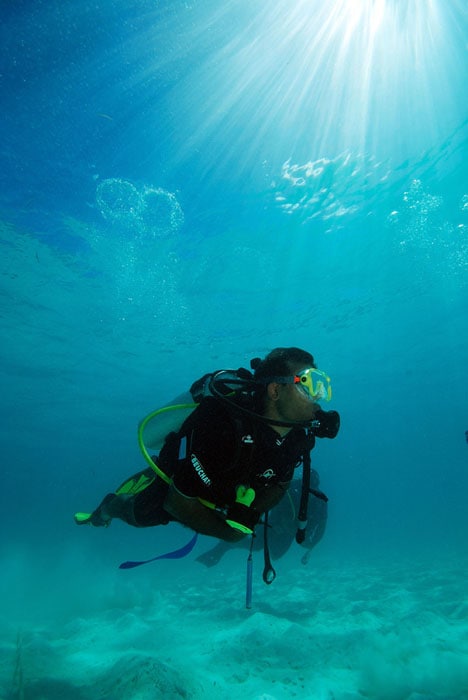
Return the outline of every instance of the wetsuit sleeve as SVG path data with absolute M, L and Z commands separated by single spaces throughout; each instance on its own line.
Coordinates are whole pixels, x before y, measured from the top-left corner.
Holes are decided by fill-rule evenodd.
M 217 401 L 208 398 L 203 401 L 183 427 L 181 431 L 178 460 L 174 470 L 173 483 L 176 489 L 185 496 L 201 498 L 220 505 L 234 502 L 236 497 L 235 485 L 230 478 L 230 469 L 233 462 L 235 446 L 235 429 L 232 421 Z

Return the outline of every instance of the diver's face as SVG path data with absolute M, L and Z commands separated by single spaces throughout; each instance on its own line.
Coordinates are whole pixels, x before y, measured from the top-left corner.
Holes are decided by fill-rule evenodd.
M 277 410 L 281 417 L 281 420 L 288 421 L 309 421 L 313 419 L 319 407 L 318 403 L 311 400 L 297 384 L 282 384 L 278 386 L 278 395 L 276 403 Z M 301 366 L 295 366 L 291 373 L 293 376 L 305 368 Z

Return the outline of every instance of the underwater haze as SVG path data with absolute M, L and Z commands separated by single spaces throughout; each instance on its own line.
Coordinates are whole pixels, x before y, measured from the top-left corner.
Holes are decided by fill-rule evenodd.
M 0 5 L 0 130 L 1 455 L 0 700 L 299 700 L 468 700 L 468 379 L 468 106 L 468 9 L 465 0 L 81 0 L 18 0 Z M 332 407 L 343 421 L 336 441 L 319 441 L 311 459 L 329 503 L 327 531 L 305 564 L 296 543 L 275 565 L 278 577 L 270 587 L 262 582 L 263 553 L 254 552 L 253 608 L 245 609 L 247 549 L 232 548 L 217 566 L 206 567 L 196 559 L 216 541 L 200 536 L 193 552 L 181 560 L 160 560 L 128 571 L 117 568 L 121 561 L 146 559 L 186 545 L 192 533 L 176 524 L 139 531 L 114 521 L 109 529 L 77 528 L 72 514 L 95 508 L 103 496 L 145 465 L 137 443 L 137 424 L 148 412 L 171 401 L 207 371 L 244 366 L 279 345 L 305 347 L 333 380 Z

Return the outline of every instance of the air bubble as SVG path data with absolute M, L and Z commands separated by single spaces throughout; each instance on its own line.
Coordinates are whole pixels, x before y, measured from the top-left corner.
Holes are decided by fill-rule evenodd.
M 142 194 L 142 200 L 144 204 L 144 222 L 149 232 L 151 232 L 156 235 L 166 235 L 177 232 L 182 226 L 184 222 L 184 216 L 183 211 L 175 195 L 161 188 L 145 187 Z
M 162 188 L 148 186 L 138 189 L 132 182 L 118 178 L 109 178 L 99 183 L 96 192 L 96 202 L 103 216 L 106 220 L 134 227 L 137 223 L 139 233 L 157 236 L 166 236 L 177 232 L 182 226 L 184 222 L 184 213 L 175 195 Z
M 99 183 L 96 190 L 96 201 L 103 217 L 108 220 L 117 221 L 131 220 L 137 218 L 141 215 L 142 205 L 141 196 L 136 187 L 129 181 L 117 178 L 110 178 Z

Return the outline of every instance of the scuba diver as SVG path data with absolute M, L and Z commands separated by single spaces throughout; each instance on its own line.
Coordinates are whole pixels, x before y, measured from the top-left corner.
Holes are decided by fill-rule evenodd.
M 293 347 L 273 349 L 264 359 L 256 358 L 250 362 L 253 373 L 245 369 L 220 371 L 205 376 L 190 388 L 194 403 L 190 404 L 190 413 L 183 423 L 168 433 L 157 457 L 150 457 L 141 439 L 140 444 L 150 467 L 127 479 L 115 492 L 108 494 L 92 513 L 75 513 L 75 523 L 109 527 L 113 518 L 118 518 L 135 527 L 151 527 L 176 521 L 199 533 L 232 543 L 252 535 L 261 518 L 267 519 L 269 511 L 279 504 L 288 490 L 296 467 L 309 458 L 309 475 L 302 494 L 308 497 L 310 492 L 310 451 L 314 446 L 316 437 L 335 438 L 339 428 L 339 414 L 335 411 L 323 411 L 318 401 L 331 399 L 331 386 L 329 376 L 317 369 L 313 356 L 304 350 Z M 151 428 L 146 444 L 149 449 L 157 446 L 157 440 L 151 439 Z
M 271 512 L 268 519 L 270 552 L 273 560 L 278 560 L 288 552 L 295 539 L 301 492 L 301 480 L 295 477 L 290 486 L 286 495 Z M 307 550 L 302 556 L 301 561 L 304 565 L 308 563 L 312 549 L 320 542 L 325 533 L 328 514 L 328 498 L 319 488 L 319 476 L 318 471 L 311 469 L 310 492 L 314 497 L 309 505 L 308 519 L 306 536 L 300 546 Z M 244 541 L 234 545 L 230 545 L 223 541 L 219 541 L 211 548 L 197 557 L 196 561 L 207 567 L 215 566 L 232 546 L 244 546 Z M 257 538 L 254 544 L 254 550 L 262 549 L 263 544 L 261 539 Z

